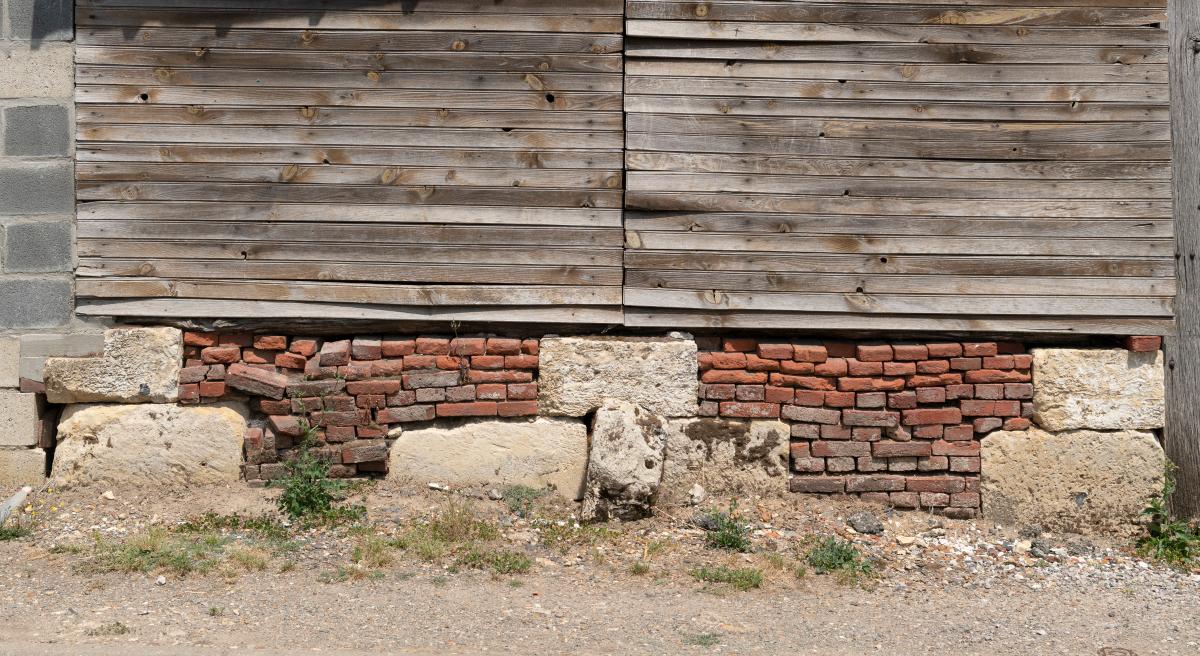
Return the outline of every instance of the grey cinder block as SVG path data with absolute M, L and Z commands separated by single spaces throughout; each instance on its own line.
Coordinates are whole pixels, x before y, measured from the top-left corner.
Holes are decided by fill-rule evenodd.
M 73 268 L 72 249 L 73 245 L 71 224 L 65 221 L 14 224 L 7 227 L 4 245 L 4 270 L 8 272 L 70 272 Z
M 57 213 L 65 214 L 73 211 L 74 199 L 74 185 L 72 165 L 68 162 L 45 164 L 27 164 L 0 168 L 0 215 L 46 214 Z
M 7 0 L 13 38 L 25 40 L 46 41 L 69 41 L 74 39 L 74 0 Z
M 71 317 L 72 299 L 71 285 L 69 279 L 39 279 L 11 278 L 0 280 L 0 329 L 56 327 L 68 323 Z
M 11 156 L 66 156 L 70 153 L 71 130 L 67 108 L 57 105 L 10 106 L 4 110 L 4 154 Z

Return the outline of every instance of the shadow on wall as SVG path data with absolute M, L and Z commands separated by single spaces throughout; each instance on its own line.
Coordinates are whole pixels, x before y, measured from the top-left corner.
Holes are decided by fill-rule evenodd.
M 70 40 L 74 27 L 74 0 L 33 0 L 22 12 L 10 2 L 9 9 L 13 32 L 20 34 L 21 38 L 29 38 L 31 49 L 38 49 L 43 41 L 55 41 Z

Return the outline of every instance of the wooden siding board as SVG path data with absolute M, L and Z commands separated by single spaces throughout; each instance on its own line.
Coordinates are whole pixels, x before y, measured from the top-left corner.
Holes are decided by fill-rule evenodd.
M 626 42 L 626 322 L 632 326 L 873 330 L 1119 333 L 1169 333 L 1175 295 L 1165 0 L 822 0 L 814 2 L 628 0 Z
M 623 146 L 622 0 L 511 0 L 500 7 L 482 0 L 441 0 L 436 3 L 277 3 L 260 0 L 81 0 L 77 5 L 79 311 L 130 316 L 532 321 L 610 323 L 621 319 Z

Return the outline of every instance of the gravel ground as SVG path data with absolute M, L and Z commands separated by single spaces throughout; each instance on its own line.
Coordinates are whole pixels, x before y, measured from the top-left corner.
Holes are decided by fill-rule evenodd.
M 916 513 L 894 515 L 850 501 L 742 498 L 741 515 L 752 527 L 753 552 L 745 555 L 706 548 L 705 533 L 691 522 L 697 509 L 679 508 L 602 532 L 574 528 L 567 504 L 539 501 L 529 521 L 475 490 L 464 495 L 477 515 L 501 527 L 500 547 L 530 556 L 530 573 L 501 575 L 422 560 L 396 548 L 393 562 L 366 567 L 352 563 L 354 550 L 370 535 L 388 538 L 464 496 L 420 488 L 363 490 L 359 500 L 369 509 L 369 528 L 295 531 L 288 550 L 270 554 L 262 570 L 180 575 L 165 571 L 89 573 L 94 535 L 114 542 L 209 511 L 249 516 L 271 511 L 270 490 L 240 488 L 173 494 L 94 490 L 41 493 L 31 500 L 26 517 L 35 523 L 33 534 L 0 546 L 0 654 L 169 654 L 264 653 L 531 654 L 794 653 L 837 654 L 1200 654 L 1200 575 L 1144 563 L 1120 543 L 1043 533 L 1033 526 L 1012 534 L 981 522 L 958 522 Z M 815 535 L 852 540 L 874 565 L 873 574 L 852 580 L 799 570 Z M 702 584 L 688 574 L 698 566 L 758 567 L 765 576 L 761 587 L 743 592 L 722 584 Z M 846 518 L 866 508 L 884 521 L 882 535 L 859 534 L 847 525 Z

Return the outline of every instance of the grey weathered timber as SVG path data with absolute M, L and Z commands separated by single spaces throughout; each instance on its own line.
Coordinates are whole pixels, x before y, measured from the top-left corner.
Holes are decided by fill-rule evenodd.
M 1195 260 L 1200 249 L 1200 4 L 1190 0 L 1172 0 L 1170 4 L 1172 118 L 1174 141 L 1175 222 L 1178 287 L 1175 310 L 1177 335 L 1166 340 L 1167 415 L 1164 445 L 1168 458 L 1178 467 L 1177 476 L 1178 487 L 1171 501 L 1174 512 L 1183 517 L 1200 517 L 1200 400 L 1197 395 L 1200 385 L 1200 264 Z

